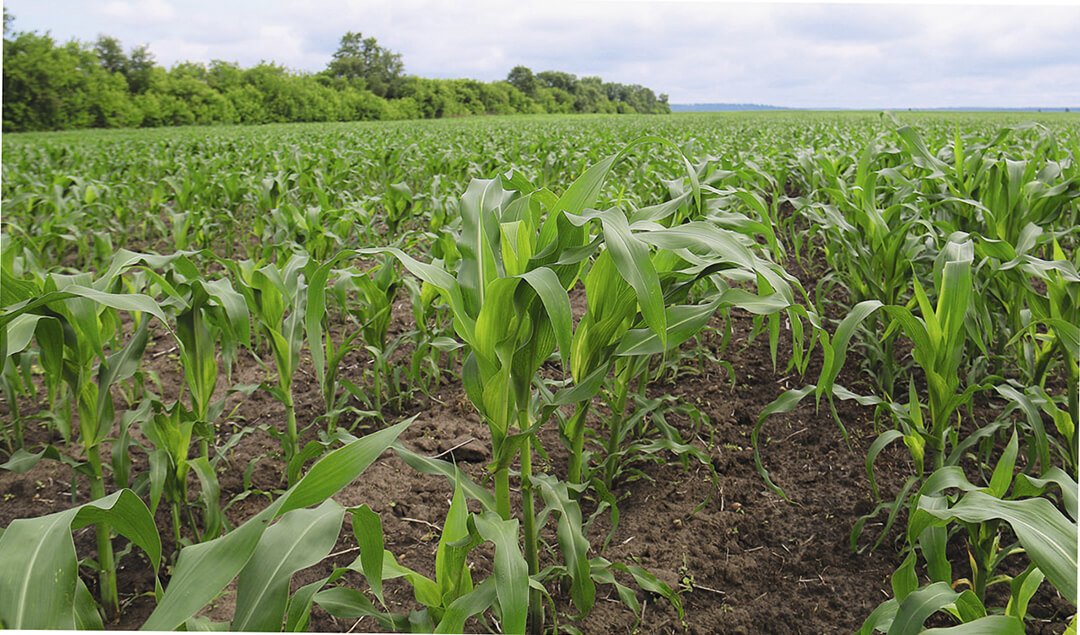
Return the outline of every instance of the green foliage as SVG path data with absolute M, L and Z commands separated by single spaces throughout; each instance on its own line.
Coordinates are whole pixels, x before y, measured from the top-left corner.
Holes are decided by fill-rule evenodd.
M 338 50 L 334 54 L 326 69 L 326 74 L 331 77 L 349 80 L 361 80 L 366 88 L 379 97 L 392 99 L 400 96 L 403 79 L 404 66 L 400 54 L 394 53 L 378 45 L 377 40 L 373 37 L 364 38 L 361 33 L 351 31 L 342 36 Z
M 870 492 L 879 497 L 873 466 L 899 440 L 912 458 L 911 475 L 852 530 L 851 545 L 860 552 L 868 521 L 887 513 L 881 536 L 906 523 L 892 595 L 866 622 L 868 629 L 917 633 L 932 616 L 950 632 L 1020 632 L 1035 592 L 1051 588 L 1075 602 L 1078 307 L 1076 128 L 1045 116 L 1046 126 L 1012 126 L 1010 117 L 913 118 L 908 127 L 854 112 L 826 123 L 804 114 L 601 118 L 546 118 L 5 135 L 0 257 L 0 389 L 12 416 L 0 423 L 4 469 L 19 473 L 50 459 L 90 477 L 92 506 L 9 526 L 0 539 L 0 561 L 45 543 L 63 584 L 45 586 L 40 575 L 0 577 L 3 624 L 95 626 L 110 606 L 110 554 L 116 532 L 132 539 L 171 580 L 147 627 L 222 628 L 191 617 L 236 579 L 234 628 L 303 630 L 316 603 L 337 617 L 370 616 L 385 629 L 460 632 L 468 618 L 507 632 L 582 617 L 611 589 L 637 614 L 644 606 L 626 581 L 683 609 L 678 595 L 648 572 L 592 555 L 591 521 L 610 509 L 613 532 L 625 483 L 651 478 L 647 463 L 697 460 L 712 472 L 709 448 L 693 439 L 708 421 L 703 412 L 665 392 L 664 380 L 725 369 L 735 310 L 753 316 L 753 336 L 767 337 L 774 364 L 795 378 L 821 361 L 817 382 L 785 393 L 763 411 L 751 436 L 763 476 L 773 441 L 761 433 L 771 414 L 790 411 L 811 394 L 836 415 L 837 398 L 876 409 L 876 435 L 865 456 Z M 598 79 L 516 68 L 507 82 L 405 79 L 400 98 L 385 100 L 345 78 L 297 76 L 270 63 L 246 70 L 224 62 L 149 69 L 145 91 L 133 91 L 120 43 L 102 38 L 94 51 L 29 38 L 23 44 L 101 64 L 100 74 L 154 123 L 439 116 L 616 105 Z M 362 453 L 350 433 L 363 424 L 382 426 L 417 388 L 437 399 L 446 382 L 461 382 L 492 434 L 491 491 L 448 462 L 393 447 L 412 470 L 447 477 L 454 491 L 434 555 L 434 575 L 404 567 L 384 547 L 381 518 L 367 506 L 347 510 L 326 499 L 390 444 L 406 423 L 381 431 Z M 239 438 L 255 429 L 280 437 L 291 488 L 251 521 L 232 527 L 224 519 L 217 478 Z M 257 423 L 223 437 L 225 398 L 259 389 L 277 397 L 287 414 L 280 427 Z M 289 594 L 291 575 L 328 554 L 349 512 L 360 558 Z M 161 569 L 139 527 L 139 499 L 173 513 L 175 551 Z M 97 525 L 97 551 L 83 563 L 101 569 L 100 602 L 91 597 L 66 542 L 79 523 Z M 559 464 L 533 470 L 534 456 L 547 456 L 537 431 L 554 421 L 570 451 L 565 482 Z M 162 345 L 182 377 L 167 400 L 144 353 Z M 407 615 L 392 612 L 384 579 L 410 585 L 418 609 Z M 236 361 L 260 361 L 268 379 L 262 386 L 229 385 Z M 30 592 L 57 609 L 51 616 L 11 619 Z M 783 267 L 824 265 L 816 288 L 806 290 Z M 482 544 L 496 563 L 487 580 L 468 567 Z M 59 440 L 34 446 L 25 432 L 40 423 Z M 322 393 L 291 405 L 293 388 L 303 384 Z M 545 593 L 558 586 L 569 600 L 561 607 Z M 416 325 L 394 328 L 410 307 Z M 854 356 L 862 360 L 857 373 L 841 373 Z M 671 141 L 631 142 L 657 132 Z
M 383 120 L 452 117 L 481 114 L 630 112 L 667 113 L 666 95 L 658 98 L 646 87 L 603 83 L 597 78 L 578 79 L 566 73 L 545 72 L 535 87 L 523 90 L 511 82 L 486 83 L 468 79 L 426 79 L 405 75 L 401 56 L 378 45 L 375 38 L 348 31 L 325 71 L 319 74 L 295 73 L 272 62 L 241 70 L 237 65 L 216 60 L 209 64 L 183 62 L 168 70 L 158 66 L 145 44 L 125 55 L 118 39 L 102 34 L 93 45 L 74 41 L 59 46 L 50 36 L 29 32 L 4 33 L 3 128 L 4 132 L 89 128 L 147 127 L 191 125 Z

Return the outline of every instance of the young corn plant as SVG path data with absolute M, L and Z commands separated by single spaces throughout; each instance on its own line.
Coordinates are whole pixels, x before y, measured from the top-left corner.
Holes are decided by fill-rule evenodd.
M 419 264 L 401 252 L 394 253 L 409 270 L 448 295 L 455 319 L 455 330 L 469 348 L 462 375 L 469 397 L 484 416 L 492 435 L 497 513 L 504 523 L 510 521 L 509 466 L 520 450 L 525 551 L 529 577 L 539 574 L 536 519 L 531 469 L 533 424 L 530 389 L 540 366 L 563 340 L 562 351 L 569 351 L 570 311 L 568 293 L 555 268 L 544 265 L 529 267 L 532 256 L 550 245 L 538 244 L 538 207 L 529 195 L 512 200 L 513 193 L 504 189 L 500 181 L 474 181 L 462 199 L 463 232 L 459 243 L 463 257 L 457 277 L 432 265 Z M 530 592 L 528 618 L 534 633 L 542 628 L 543 620 L 539 591 Z M 550 241 L 567 241 L 583 232 L 550 232 Z M 561 268 L 569 283 L 576 279 L 578 263 Z M 555 243 L 550 250 L 557 256 L 563 246 Z
M 289 596 L 289 582 L 294 573 L 323 559 L 335 545 L 345 510 L 329 498 L 354 480 L 389 447 L 413 420 L 409 419 L 377 432 L 349 442 L 320 459 L 298 482 L 251 519 L 221 537 L 181 549 L 167 589 L 163 590 L 156 576 L 161 564 L 161 543 L 148 508 L 131 490 L 123 489 L 107 497 L 71 509 L 33 519 L 16 519 L 0 536 L 0 623 L 5 627 L 23 629 L 101 629 L 103 624 L 96 605 L 78 574 L 78 563 L 71 532 L 93 523 L 109 522 L 149 556 L 155 575 L 156 607 L 142 628 L 153 630 L 194 629 L 225 626 L 192 619 L 197 612 L 215 600 L 232 580 L 237 579 L 237 600 L 232 626 L 237 630 L 280 630 L 283 624 L 294 623 L 310 611 L 312 593 Z
M 224 410 L 225 398 L 213 399 L 219 374 L 218 343 L 228 377 L 239 346 L 250 344 L 250 316 L 243 296 L 235 291 L 227 279 L 207 280 L 184 253 L 162 256 L 142 254 L 121 250 L 114 258 L 106 277 L 140 266 L 146 278 L 146 286 L 163 296 L 162 304 L 175 314 L 175 335 L 190 405 L 178 401 L 170 405 L 155 403 L 155 414 L 142 422 L 142 430 L 154 446 L 148 452 L 151 469 L 151 511 L 155 513 L 162 494 L 171 507 L 175 536 L 180 541 L 181 514 L 186 512 L 189 525 L 199 541 L 215 537 L 224 527 L 218 499 L 220 489 L 215 468 L 221 457 L 211 454 L 210 446 L 217 436 L 215 424 Z M 199 480 L 204 529 L 200 532 L 191 515 L 187 494 L 187 474 L 193 468 Z M 189 457 L 189 445 L 197 440 L 198 458 Z M 252 387 L 233 387 L 229 392 L 250 391 Z
M 460 201 L 461 231 L 457 243 L 461 258 L 456 275 L 434 264 L 421 263 L 393 247 L 374 251 L 393 254 L 412 274 L 441 291 L 454 315 L 454 329 L 469 351 L 463 365 L 463 382 L 470 399 L 486 420 L 492 436 L 496 512 L 503 522 L 511 520 L 509 467 L 520 452 L 522 526 L 527 575 L 535 579 L 539 576 L 537 513 L 535 501 L 539 479 L 532 474 L 532 454 L 536 431 L 543 422 L 532 387 L 541 365 L 558 349 L 564 369 L 569 366 L 572 336 L 570 305 L 567 290 L 576 282 L 583 263 L 596 248 L 583 228 L 589 220 L 585 210 L 594 204 L 606 176 L 621 153 L 593 165 L 558 198 L 546 190 L 534 190 L 521 176 L 491 180 L 474 180 Z M 560 504 L 561 547 L 571 579 L 572 596 L 580 612 L 587 613 L 595 599 L 595 591 L 580 529 L 580 514 L 564 486 L 541 489 L 547 502 Z M 606 243 L 622 263 L 642 303 L 647 322 L 665 342 L 667 332 L 662 301 L 652 290 L 659 288 L 632 247 L 625 215 L 612 213 L 613 235 L 606 235 Z M 544 621 L 539 588 L 528 592 L 528 625 L 530 632 L 541 632 Z
M 75 469 L 89 476 L 91 499 L 96 501 L 105 497 L 105 463 L 102 459 L 101 448 L 117 421 L 111 388 L 131 377 L 137 370 L 148 339 L 148 320 L 151 315 L 167 325 L 164 313 L 152 298 L 137 294 L 113 294 L 93 288 L 89 273 L 78 276 L 49 275 L 41 287 L 9 277 L 4 281 L 10 298 L 24 297 L 21 301 L 6 305 L 0 317 L 1 334 L 0 349 L 5 349 L 12 337 L 25 338 L 19 332 L 25 329 L 28 322 L 54 321 L 59 328 L 46 327 L 40 332 L 39 347 L 59 365 L 50 369 L 59 371 L 75 399 L 79 420 L 78 433 L 85 459 L 75 462 Z M 97 516 L 94 521 L 98 548 L 97 563 L 100 574 L 100 601 L 109 620 L 119 611 L 116 580 L 116 566 L 112 547 L 110 522 L 108 514 Z M 119 324 L 117 309 L 136 312 L 134 331 L 126 343 L 110 354 L 109 347 L 116 337 Z M 28 469 L 45 454 L 59 458 L 56 450 L 24 457 L 14 469 Z M 134 423 L 133 417 L 125 417 L 121 423 L 126 426 Z
M 414 319 L 414 329 L 408 334 L 413 347 L 408 378 L 410 390 L 418 389 L 430 397 L 433 389 L 439 385 L 448 368 L 454 368 L 462 344 L 452 337 L 452 318 L 447 317 L 446 307 L 436 302 L 439 294 L 431 285 L 427 285 L 411 277 L 403 277 L 402 282 L 408 293 Z
M 886 507 L 892 509 L 883 536 L 891 525 L 912 487 L 924 477 L 928 458 L 933 471 L 957 463 L 966 449 L 986 432 L 970 440 L 960 438 L 959 408 L 970 402 L 975 392 L 989 388 L 992 383 L 974 384 L 960 390 L 960 369 L 971 329 L 968 316 L 971 304 L 973 244 L 966 240 L 946 244 L 935 264 L 934 279 L 938 302 L 934 305 L 917 279 L 913 279 L 914 297 L 908 305 L 917 304 L 921 316 L 916 316 L 908 306 L 884 306 L 876 300 L 867 300 L 855 305 L 839 325 L 831 338 L 818 326 L 818 331 L 825 357 L 818 383 L 783 394 L 762 411 L 752 436 L 758 469 L 770 487 L 782 495 L 782 490 L 770 481 L 757 452 L 757 437 L 766 418 L 774 413 L 789 411 L 808 395 L 825 396 L 832 407 L 834 397 L 857 400 L 864 405 L 878 405 L 892 413 L 898 427 L 880 434 L 868 451 L 867 474 L 876 495 L 872 465 L 882 448 L 901 438 L 908 448 L 917 472 L 905 482 L 900 495 L 894 503 L 882 505 L 858 522 L 852 532 L 853 544 L 867 518 L 875 516 Z M 925 376 L 928 403 L 923 403 L 913 379 L 909 380 L 908 404 L 902 404 L 877 397 L 857 395 L 834 383 L 846 358 L 848 345 L 859 324 L 879 310 L 884 311 L 891 320 L 884 337 L 894 330 L 902 331 L 913 343 L 912 357 Z
M 849 188 L 845 181 L 836 178 L 832 187 L 823 188 L 834 203 L 813 203 L 803 210 L 823 237 L 825 259 L 835 273 L 822 277 L 825 281 L 834 277 L 848 293 L 851 306 L 872 299 L 888 306 L 903 304 L 915 272 L 913 267 L 927 247 L 924 239 L 929 223 L 919 218 L 911 218 L 902 190 L 878 187 L 879 172 L 870 167 L 878 160 L 879 147 L 870 143 L 862 154 L 855 172 L 855 186 Z M 897 332 L 892 332 L 879 340 L 867 337 L 868 369 L 878 389 L 887 397 L 892 397 L 899 368 L 895 361 L 894 349 Z M 876 314 L 865 328 L 868 334 L 879 333 L 884 327 Z M 889 199 L 878 200 L 881 191 L 894 193 Z M 819 283 L 818 298 L 825 296 L 824 290 Z
M 388 340 L 392 304 L 403 281 L 391 258 L 383 257 L 381 263 L 363 273 L 353 268 L 335 268 L 350 252 L 343 252 L 319 267 L 309 264 L 310 279 L 305 326 L 317 379 L 320 383 L 332 433 L 340 416 L 345 409 L 344 399 L 350 393 L 363 403 L 367 412 L 381 417 L 385 409 L 401 410 L 408 394 L 400 392 L 401 370 L 392 367 L 391 356 L 401 340 Z M 361 347 L 372 356 L 372 367 L 370 372 L 371 388 L 367 392 L 346 379 L 339 380 L 339 367 L 346 354 Z M 339 344 L 335 344 L 329 327 L 328 296 L 333 299 L 339 313 L 349 318 L 350 322 Z M 344 385 L 347 392 L 339 395 L 339 384 Z
M 518 546 L 518 519 L 503 520 L 493 509 L 494 498 L 479 489 L 484 512 L 477 514 L 467 512 L 465 491 L 468 487 L 475 495 L 479 488 L 470 482 L 466 485 L 461 480 L 464 476 L 453 467 L 443 465 L 439 467 L 455 478 L 454 494 L 441 531 L 437 549 L 434 580 L 399 564 L 393 554 L 383 549 L 383 532 L 380 517 L 366 505 L 353 511 L 353 530 L 361 555 L 348 566 L 334 571 L 330 577 L 311 586 L 321 587 L 334 582 L 346 572 L 354 571 L 363 575 L 379 604 L 375 605 L 359 591 L 341 586 L 316 592 L 312 599 L 331 615 L 345 619 L 372 616 L 382 628 L 414 632 L 463 632 L 465 620 L 494 607 L 503 632 L 523 632 L 526 627 L 528 600 L 527 564 Z M 382 582 L 398 578 L 405 580 L 413 589 L 415 600 L 425 607 L 406 616 L 388 610 Z M 478 584 L 474 583 L 467 561 L 468 554 L 476 547 L 488 541 L 493 543 L 496 553 L 493 575 Z M 413 455 L 412 460 L 426 461 L 431 467 L 442 463 Z
M 895 597 L 881 604 L 868 618 L 859 633 L 886 632 L 919 632 L 924 621 L 934 612 L 946 611 L 961 624 L 976 624 L 968 630 L 990 633 L 1023 633 L 1028 604 L 1044 580 L 1048 580 L 1069 602 L 1077 603 L 1077 505 L 1075 480 L 1058 467 L 1048 468 L 1039 479 L 1022 473 L 1014 475 L 1019 446 L 1015 430 L 995 467 L 986 488 L 972 484 L 959 466 L 945 466 L 928 477 L 916 494 L 906 533 L 909 554 L 891 578 Z M 955 580 L 945 548 L 952 529 L 963 529 L 971 576 Z M 988 607 L 987 589 L 994 584 L 1008 584 L 1010 592 L 1005 610 Z M 1006 559 L 1026 556 L 1028 564 L 1021 574 L 1012 576 L 999 572 Z M 920 552 L 931 582 L 920 588 L 915 569 Z M 1059 490 L 1063 514 L 1050 498 L 1053 489 Z
M 327 294 L 330 277 L 336 275 L 340 276 L 331 289 L 335 293 L 347 272 L 335 270 L 340 259 L 336 258 L 316 268 L 312 262 L 308 268 L 315 268 L 310 273 L 305 321 L 305 330 L 316 378 L 322 393 L 327 421 L 327 433 L 332 435 L 342 414 L 347 411 L 344 395 L 339 394 L 339 372 L 342 361 L 347 354 L 361 346 L 355 341 L 363 332 L 358 329 L 344 335 L 339 343 L 335 343 L 333 333 L 330 328 L 330 315 L 327 304 Z M 345 307 L 345 298 L 338 298 L 338 307 Z
M 381 412 L 388 407 L 393 410 L 400 410 L 409 396 L 400 393 L 400 369 L 392 368 L 391 357 L 400 340 L 389 340 L 388 335 L 392 314 L 392 306 L 403 279 L 389 257 L 382 257 L 379 265 L 367 271 L 346 279 L 356 294 L 356 303 L 349 302 L 347 298 L 343 298 L 345 310 L 355 318 L 362 340 L 362 345 L 372 359 L 370 409 Z
M 250 260 L 225 263 L 233 270 L 249 309 L 260 325 L 273 355 L 277 374 L 276 385 L 265 385 L 271 394 L 285 406 L 286 418 L 286 431 L 280 435 L 284 457 L 288 466 L 286 476 L 288 484 L 294 483 L 306 458 L 299 450 L 299 437 L 292 386 L 300 361 L 300 352 L 304 343 L 304 330 L 308 286 L 304 272 L 310 258 L 303 254 L 295 254 L 280 266 L 269 264 L 256 269 L 256 263 Z
M 597 257 L 584 281 L 588 307 L 575 332 L 570 366 L 578 385 L 587 385 L 589 376 L 603 376 L 614 368 L 614 377 L 602 393 L 611 412 L 604 438 L 605 453 L 599 481 L 610 492 L 623 461 L 668 448 L 683 456 L 696 453 L 669 430 L 664 441 L 642 444 L 634 432 L 645 419 L 626 411 L 632 384 L 636 381 L 638 394 L 633 401 L 644 399 L 644 390 L 649 381 L 651 357 L 676 354 L 677 347 L 697 335 L 718 310 L 739 306 L 759 316 L 771 316 L 787 311 L 796 349 L 801 352 L 803 346 L 801 325 L 805 310 L 795 305 L 792 289 L 780 268 L 754 255 L 734 232 L 699 222 L 653 226 L 639 221 L 627 228 L 639 227 L 623 241 L 635 241 L 644 256 L 637 262 L 650 264 L 661 289 L 661 304 L 667 321 L 666 344 L 650 327 L 634 302 L 635 292 L 619 271 L 611 251 L 604 251 Z M 572 483 L 584 482 L 584 419 L 589 399 L 582 399 L 564 430 L 570 449 L 569 475 Z M 732 288 L 720 279 L 722 275 L 738 279 L 757 279 L 758 293 Z M 690 292 L 697 282 L 713 279 L 711 290 L 701 302 L 688 304 Z M 611 215 L 602 226 L 605 238 L 618 227 L 618 221 Z M 774 349 L 780 330 L 780 321 L 770 320 L 769 330 Z M 654 222 L 662 218 L 655 209 L 648 214 Z

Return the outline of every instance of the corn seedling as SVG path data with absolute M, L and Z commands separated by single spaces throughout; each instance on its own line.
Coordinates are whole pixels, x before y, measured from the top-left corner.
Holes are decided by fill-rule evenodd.
M 1077 560 L 1076 481 L 1056 467 L 1045 471 L 1042 479 L 1013 474 L 1018 448 L 1018 436 L 1014 433 L 998 462 L 987 487 L 981 488 L 970 483 L 958 466 L 940 468 L 927 478 L 917 494 L 906 533 L 910 553 L 891 578 L 895 597 L 878 606 L 859 632 L 887 631 L 916 632 L 933 611 L 946 610 L 962 624 L 976 624 L 981 633 L 1022 633 L 1027 604 L 1045 578 L 1072 603 L 1076 601 Z M 971 576 L 954 581 L 945 548 L 950 524 L 964 528 Z M 993 584 L 1008 584 L 1011 592 L 1005 610 L 989 618 L 987 588 Z M 1005 559 L 1026 554 L 1030 562 L 1021 574 L 1012 576 L 997 573 Z M 920 588 L 914 569 L 919 551 L 926 563 L 931 583 Z M 1059 488 L 1068 518 L 1047 497 L 1048 490 Z M 949 495 L 948 490 L 959 490 L 960 495 Z M 1016 543 L 1008 542 L 1015 535 Z
M 306 315 L 307 285 L 304 269 L 310 260 L 306 255 L 299 254 L 292 257 L 280 267 L 270 264 L 256 269 L 254 261 L 228 262 L 239 282 L 249 309 L 260 325 L 272 352 L 277 372 L 276 385 L 265 384 L 270 393 L 286 407 L 286 431 L 281 435 L 283 453 L 288 466 L 286 477 L 289 484 L 294 482 L 300 471 L 302 458 L 298 445 L 299 438 L 292 387 L 300 360 L 300 352 L 304 343 L 304 319 Z

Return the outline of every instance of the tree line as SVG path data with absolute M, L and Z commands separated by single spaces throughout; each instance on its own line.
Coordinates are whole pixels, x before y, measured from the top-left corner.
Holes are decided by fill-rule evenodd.
M 10 31 L 11 16 L 5 13 L 3 63 L 3 132 L 106 127 L 146 127 L 186 125 L 413 119 L 491 114 L 540 113 L 669 113 L 667 95 L 656 96 L 651 89 L 637 85 L 626 85 L 555 71 L 534 72 L 523 66 L 513 68 L 506 80 L 487 82 L 469 79 L 429 79 L 406 74 L 401 56 L 378 45 L 374 38 L 347 32 L 326 68 L 319 73 L 298 72 L 269 61 L 245 69 L 234 63 L 215 60 L 207 64 L 184 61 L 168 69 L 158 66 L 147 46 L 137 46 L 126 52 L 117 38 L 101 35 L 94 44 L 73 40 L 60 45 L 48 34 Z

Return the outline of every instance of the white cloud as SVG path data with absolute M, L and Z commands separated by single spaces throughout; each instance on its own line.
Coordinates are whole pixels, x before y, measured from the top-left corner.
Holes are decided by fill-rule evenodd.
M 540 0 L 187 0 L 174 8 L 165 0 L 117 0 L 98 4 L 69 0 L 5 0 L 18 29 L 52 30 L 54 38 L 92 40 L 100 33 L 116 36 L 127 46 L 148 43 L 160 64 L 221 59 L 249 66 L 265 60 L 312 73 L 325 67 L 345 31 L 358 31 L 403 56 L 407 73 L 430 77 L 503 78 L 514 65 L 600 76 L 606 80 L 641 84 L 670 95 L 672 102 L 734 101 L 810 107 L 845 106 L 870 108 L 945 105 L 1079 105 L 1080 73 L 1064 73 L 1080 60 L 1080 7 L 989 4 L 848 4 L 638 0 L 593 0 L 544 2 Z
M 176 10 L 165 0 L 137 0 L 130 2 L 115 0 L 101 5 L 99 9 L 100 14 L 106 17 L 132 23 L 155 22 L 160 22 L 172 19 L 176 16 Z

